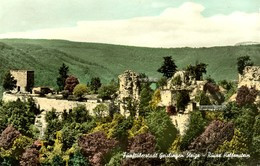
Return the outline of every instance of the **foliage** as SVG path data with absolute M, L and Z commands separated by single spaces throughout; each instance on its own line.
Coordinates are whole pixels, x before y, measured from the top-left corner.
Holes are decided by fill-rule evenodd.
M 105 100 L 106 99 L 112 99 L 112 96 L 116 93 L 118 88 L 117 87 L 117 86 L 113 84 L 108 84 L 110 85 L 103 85 L 99 88 L 98 93 L 99 95 L 97 96 Z
M 123 156 L 122 152 L 119 152 L 117 153 L 111 157 L 110 161 L 108 162 L 107 166 L 121 166 L 121 161 L 122 163 Z
M 152 109 L 156 109 L 158 106 L 158 105 L 161 101 L 161 97 L 160 90 L 158 89 L 156 90 L 154 91 L 156 92 L 154 92 L 151 100 L 150 103 L 149 103 Z
M 199 102 L 200 105 L 211 105 L 210 99 L 209 98 L 204 91 L 202 91 L 199 93 L 198 94 L 195 98 L 196 101 Z
M 178 91 L 176 95 L 176 106 L 178 110 L 185 110 L 185 108 L 190 101 L 189 93 L 186 91 Z
M 96 106 L 93 110 L 94 113 L 97 118 L 101 118 L 109 115 L 109 110 L 108 106 L 107 106 L 104 104 L 100 104 Z
M 250 89 L 246 86 L 241 86 L 238 90 L 236 100 L 236 104 L 237 102 L 238 106 L 243 106 L 249 104 L 253 104 L 255 102 L 258 92 L 255 88 L 250 88 Z
M 230 88 L 233 88 L 233 83 L 229 81 L 225 80 L 221 80 L 218 84 L 222 87 L 228 91 L 232 89 Z
M 12 76 L 10 72 L 8 72 L 4 75 L 3 82 L 3 87 L 6 91 L 9 90 L 14 90 L 12 89 L 16 88 L 17 79 L 16 81 L 13 76 Z
M 164 62 L 163 64 L 157 71 L 163 74 L 163 76 L 167 78 L 171 78 L 173 76 L 177 69 L 177 67 L 174 61 L 171 56 L 165 56 L 167 57 L 162 57 L 164 58 Z
M 97 132 L 95 133 L 90 134 L 83 136 L 81 136 L 78 141 L 78 143 L 82 150 L 84 156 L 88 157 L 89 160 L 91 164 L 96 165 L 100 165 L 102 164 L 102 160 L 108 152 L 116 146 L 118 142 L 115 139 L 111 138 L 107 138 L 105 134 L 101 132 Z
M 69 161 L 69 166 L 88 166 L 90 165 L 87 159 L 85 159 L 87 158 L 83 156 L 80 151 L 77 151 L 71 155 Z
M 203 75 L 204 74 L 208 71 L 206 69 L 208 65 L 204 63 L 198 63 L 196 62 L 195 66 L 191 65 L 188 65 L 186 69 L 187 73 L 188 71 L 188 75 L 189 75 L 196 79 L 197 80 L 201 80 Z
M 172 143 L 176 137 L 177 133 L 177 130 L 174 125 L 173 125 L 171 120 L 164 109 L 158 109 L 153 111 L 147 116 L 146 121 L 146 122 L 153 136 L 154 135 L 156 137 L 157 147 L 160 151 L 165 152 L 167 151 L 169 147 Z
M 54 110 L 46 112 L 45 121 L 47 122 L 47 126 L 46 127 L 44 137 L 45 135 L 46 140 L 53 140 L 55 139 L 56 131 L 58 131 L 62 129 L 62 122 L 58 119 L 58 115 L 56 111 L 56 110 L 52 109 Z
M 146 133 L 150 130 L 149 129 L 146 123 L 145 124 L 145 119 L 141 116 L 140 116 L 136 119 L 134 119 L 133 124 L 131 129 L 129 130 L 128 131 L 129 138 L 131 138 L 135 136 L 141 134 Z
M 73 76 L 70 76 L 66 78 L 65 85 L 64 89 L 69 91 L 71 94 L 76 86 L 77 84 L 78 86 L 79 82 L 77 78 Z
M 5 149 L 9 149 L 12 145 L 16 138 L 18 138 L 20 136 L 20 132 L 16 130 L 13 126 L 9 126 L 1 133 L 0 138 L 0 147 Z
M 24 135 L 32 135 L 32 131 L 30 130 L 30 126 L 34 124 L 35 118 L 35 114 L 38 114 L 39 112 L 38 107 L 37 109 L 35 103 L 29 100 L 28 102 L 22 102 L 19 100 L 15 101 L 11 101 L 13 102 L 4 103 L 1 107 L 0 105 L 0 120 L 1 124 L 0 127 L 1 131 L 5 128 L 6 128 L 9 123 L 11 125 Z
M 243 136 L 241 132 L 237 129 L 234 130 L 234 135 L 232 139 L 230 141 L 226 140 L 224 141 L 222 145 L 221 145 L 217 148 L 216 153 L 225 153 L 242 154 L 242 153 L 246 154 L 248 153 L 248 149 L 245 138 Z
M 38 166 L 40 165 L 39 160 L 39 153 L 37 149 L 33 148 L 27 148 L 23 154 L 22 155 L 20 161 L 20 165 L 23 166 Z
M 191 149 L 195 151 L 196 152 L 214 152 L 218 147 L 220 145 L 226 140 L 229 141 L 231 140 L 234 134 L 234 127 L 232 123 L 228 122 L 229 123 L 222 122 L 219 120 L 215 120 L 210 123 L 202 134 L 193 141 L 189 147 L 189 149 Z
M 138 153 L 151 154 L 155 152 L 156 144 L 156 138 L 152 135 L 149 133 L 145 133 L 137 135 L 129 140 L 128 152 L 129 151 L 131 153 Z
M 161 77 L 156 83 L 157 87 L 162 87 L 167 85 L 167 78 L 165 77 Z
M 58 155 L 55 155 L 52 160 L 51 165 L 54 166 L 65 166 L 65 164 L 66 166 L 65 161 L 63 161 L 63 159 Z
M 90 87 L 91 91 L 94 91 L 94 93 L 97 93 L 98 89 L 100 88 L 102 84 L 101 85 L 101 81 L 99 77 L 93 77 L 92 79 L 91 77 Z
M 245 139 L 248 146 L 250 146 L 252 142 L 252 138 L 254 133 L 254 126 L 256 114 L 258 110 L 259 109 L 255 106 L 248 106 L 246 107 L 238 107 L 238 111 L 239 111 L 237 115 L 233 120 L 236 127 L 242 134 Z
M 181 146 L 180 145 L 181 150 L 183 150 L 187 149 L 190 144 L 193 140 L 194 139 L 198 137 L 204 130 L 204 128 L 207 124 L 207 120 L 205 119 L 200 111 L 193 111 L 190 116 L 189 119 L 188 125 L 184 135 L 182 139 Z
M 73 95 L 78 96 L 76 97 L 81 97 L 85 94 L 90 92 L 90 91 L 86 85 L 82 84 L 77 84 L 79 85 L 76 85 L 73 91 Z
M 147 85 L 145 87 L 144 85 L 140 93 L 140 97 L 139 110 L 139 115 L 142 116 L 146 116 L 147 114 L 148 109 L 149 111 L 149 104 L 152 98 L 153 92 L 153 90 L 149 87 L 151 86 Z
M 242 56 L 238 58 L 237 59 L 237 69 L 238 73 L 242 75 L 243 73 L 244 68 L 247 66 L 252 66 L 255 64 L 250 60 L 252 59 L 248 56 Z
M 177 137 L 170 147 L 169 150 L 170 153 L 180 153 L 181 152 L 180 148 L 181 144 L 181 137 L 179 134 Z
M 211 94 L 217 94 L 215 93 L 219 92 L 219 88 L 216 84 L 209 82 L 207 82 L 204 87 L 204 91 L 207 92 L 207 91 Z
M 65 82 L 68 76 L 69 68 L 68 66 L 67 66 L 63 63 L 61 67 L 59 69 L 59 77 L 58 75 L 57 80 L 56 82 L 58 86 L 59 90 L 60 91 L 64 90 L 65 84 Z
M 179 75 L 175 77 L 174 77 L 171 83 L 172 83 L 173 86 L 178 86 L 182 85 L 182 81 L 180 75 Z

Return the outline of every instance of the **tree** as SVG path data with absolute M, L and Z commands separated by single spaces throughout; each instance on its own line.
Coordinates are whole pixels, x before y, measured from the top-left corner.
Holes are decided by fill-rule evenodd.
M 190 101 L 189 93 L 186 91 L 178 91 L 176 95 L 176 104 L 177 102 L 176 106 L 178 110 L 185 110 L 185 108 Z
M 90 92 L 90 91 L 86 85 L 82 84 L 78 84 L 78 86 L 77 84 L 73 90 L 73 95 L 78 96 L 76 97 L 81 97 L 85 94 Z
M 73 152 L 73 155 L 70 156 L 69 162 L 69 166 L 88 166 L 90 165 L 86 158 L 82 155 L 80 151 L 77 150 L 74 154 Z
M 152 98 L 153 92 L 153 91 L 150 87 L 149 85 L 145 86 L 144 86 L 141 91 L 140 94 L 140 98 L 139 111 L 139 115 L 141 116 L 145 116 L 147 115 L 147 111 L 149 107 L 149 104 Z
M 68 76 L 65 82 L 65 88 L 64 89 L 69 91 L 71 94 L 76 86 L 77 84 L 78 86 L 79 82 L 77 78 L 73 76 L 69 76 L 69 78 Z
M 98 89 L 100 88 L 102 84 L 101 85 L 101 81 L 99 77 L 93 77 L 95 78 L 91 78 L 90 87 L 91 90 L 95 92 L 93 93 L 97 93 Z
M 5 149 L 9 149 L 12 145 L 16 138 L 17 138 L 21 135 L 19 131 L 18 131 L 14 128 L 15 127 L 9 126 L 1 133 L 0 140 L 0 147 L 1 147 Z
M 204 73 L 205 74 L 207 72 L 206 67 L 207 69 L 207 64 L 203 63 L 200 63 L 196 62 L 195 66 L 191 65 L 187 66 L 186 71 L 188 72 L 188 76 L 189 75 L 196 79 L 197 80 L 201 80 Z
M 188 147 L 193 140 L 195 138 L 199 136 L 204 130 L 204 128 L 207 124 L 207 120 L 204 119 L 201 112 L 199 111 L 192 111 L 190 116 L 189 119 L 188 125 L 184 135 L 183 136 L 182 141 L 180 146 L 181 150 L 185 150 L 189 148 Z
M 144 134 L 140 134 L 130 139 L 129 142 L 128 151 L 131 153 L 137 153 L 148 154 L 152 154 L 155 152 L 156 146 L 156 137 L 149 133 L 142 133 Z M 124 159 L 122 163 L 122 166 L 135 165 L 135 166 L 152 165 L 161 165 L 160 161 L 158 161 L 162 159 L 149 159 L 143 158 L 141 159 L 139 158 L 135 159 Z
M 189 147 L 189 149 L 191 149 L 195 151 L 196 152 L 214 152 L 218 147 L 220 145 L 225 141 L 231 141 L 232 137 L 233 139 L 234 131 L 234 125 L 230 122 L 222 122 L 219 120 L 215 120 L 210 123 L 202 134 L 193 141 Z
M 61 67 L 59 69 L 59 75 L 56 82 L 57 82 L 58 88 L 59 86 L 59 91 L 60 91 L 64 90 L 65 84 L 65 82 L 68 76 L 69 68 L 68 66 L 67 66 L 63 63 Z
M 241 86 L 238 90 L 236 100 L 236 104 L 237 102 L 238 106 L 243 106 L 249 104 L 253 104 L 255 102 L 258 92 L 255 88 L 250 88 L 250 89 L 246 86 Z
M 40 165 L 39 160 L 39 151 L 35 148 L 27 148 L 24 153 L 23 153 L 21 158 L 20 161 L 20 165 L 23 166 L 38 166 Z
M 254 64 L 251 60 L 249 56 L 242 56 L 238 58 L 237 59 L 237 67 L 238 73 L 242 75 L 243 73 L 244 68 L 247 66 L 253 66 Z
M 107 85 L 102 85 L 100 89 L 99 87 L 98 93 L 99 95 L 97 96 L 103 99 L 112 99 L 112 95 L 114 95 L 117 91 L 117 86 L 113 85 L 114 84 L 111 84 Z
M 156 138 L 157 145 L 158 149 L 162 152 L 166 152 L 172 143 L 175 139 L 177 135 L 178 131 L 177 130 L 173 124 L 170 118 L 164 109 L 158 109 L 153 111 L 147 116 L 146 121 L 147 125 L 149 128 L 151 132 L 151 134 L 155 136 Z
M 89 160 L 92 165 L 94 165 L 101 166 L 103 161 L 102 161 L 106 154 L 114 148 L 115 148 L 118 143 L 115 139 L 111 138 L 107 138 L 107 136 L 102 132 L 97 132 L 90 134 L 81 136 L 78 141 L 78 143 L 79 145 L 82 150 L 84 156 L 88 157 Z
M 14 90 L 12 89 L 16 88 L 17 79 L 16 81 L 13 76 L 12 76 L 10 72 L 7 72 L 4 77 L 3 82 L 3 87 L 6 91 L 9 90 Z
M 177 69 L 177 67 L 174 61 L 171 56 L 165 56 L 167 57 L 162 57 L 164 58 L 164 62 L 163 64 L 157 71 L 163 74 L 163 76 L 165 76 L 167 78 L 171 78 L 173 76 Z

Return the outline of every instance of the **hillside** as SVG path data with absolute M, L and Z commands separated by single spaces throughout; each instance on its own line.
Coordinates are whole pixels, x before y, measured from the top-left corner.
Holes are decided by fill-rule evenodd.
M 107 82 L 127 69 L 145 73 L 151 77 L 160 77 L 161 75 L 157 71 L 163 60 L 162 56 L 171 56 L 175 59 L 177 66 L 181 69 L 189 64 L 193 64 L 197 61 L 209 64 L 207 75 L 210 75 L 217 80 L 227 79 L 228 80 L 232 80 L 237 79 L 236 62 L 237 57 L 246 55 L 250 55 L 255 64 L 260 65 L 260 45 L 248 45 L 219 47 L 203 48 L 171 48 L 167 49 L 163 48 L 149 48 L 124 46 L 104 44 L 88 43 L 74 42 L 59 40 L 44 40 L 10 39 L 0 39 L 0 74 L 1 80 L 5 71 L 13 68 L 22 69 L 30 69 L 35 71 L 35 77 L 36 85 L 56 86 L 56 78 L 58 73 L 58 69 L 64 61 L 70 68 L 70 74 L 76 75 L 80 80 L 81 82 L 86 83 L 91 77 L 100 76 L 103 82 Z

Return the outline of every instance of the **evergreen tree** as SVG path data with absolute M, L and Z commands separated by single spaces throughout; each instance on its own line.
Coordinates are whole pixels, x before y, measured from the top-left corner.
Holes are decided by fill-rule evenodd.
M 249 56 L 242 56 L 238 58 L 237 59 L 237 69 L 239 74 L 243 74 L 243 71 L 246 66 L 253 66 L 253 62 L 251 60 Z
M 163 76 L 166 76 L 164 77 L 169 78 L 173 76 L 177 69 L 177 67 L 174 61 L 171 56 L 166 56 L 168 57 L 162 57 L 164 58 L 164 62 L 163 64 L 157 71 L 163 74 Z
M 68 76 L 69 68 L 68 66 L 67 66 L 63 63 L 61 67 L 59 69 L 59 75 L 56 82 L 57 82 L 58 88 L 59 86 L 59 91 L 60 91 L 64 90 L 65 84 L 65 82 Z
M 94 93 L 97 93 L 98 89 L 100 88 L 102 84 L 101 85 L 101 81 L 99 77 L 93 77 L 95 78 L 91 78 L 90 87 L 93 92 L 94 90 Z
M 204 72 L 204 74 L 207 72 L 206 67 L 207 69 L 207 64 L 203 63 L 198 63 L 196 62 L 195 66 L 191 65 L 189 65 L 186 69 L 186 70 L 190 76 L 191 76 L 197 80 L 201 80 Z
M 17 79 L 16 81 L 13 76 L 12 76 L 10 72 L 7 72 L 4 77 L 3 84 L 3 88 L 6 90 L 14 90 L 12 89 L 16 88 Z

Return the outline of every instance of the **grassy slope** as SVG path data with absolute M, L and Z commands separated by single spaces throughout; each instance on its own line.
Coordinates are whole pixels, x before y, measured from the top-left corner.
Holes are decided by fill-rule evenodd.
M 219 80 L 225 79 L 232 80 L 237 78 L 236 65 L 236 60 L 238 56 L 250 55 L 255 64 L 260 65 L 260 45 L 242 46 L 215 47 L 209 48 L 172 48 L 168 49 L 158 48 L 148 48 L 124 46 L 112 45 L 107 44 L 85 43 L 74 42 L 59 40 L 38 40 L 16 39 L 2 39 L 0 45 L 0 77 L 3 77 L 3 71 L 13 68 L 19 68 L 35 70 L 36 81 L 36 85 L 47 85 L 56 86 L 56 79 L 59 66 L 64 62 L 70 67 L 70 73 L 77 76 L 84 83 L 89 82 L 90 77 L 97 76 L 101 77 L 103 82 L 106 82 L 116 77 L 126 69 L 130 69 L 139 72 L 143 72 L 152 77 L 160 77 L 161 75 L 155 71 L 161 66 L 163 56 L 172 56 L 176 61 L 177 66 L 181 69 L 189 64 L 193 64 L 197 61 L 209 64 L 208 69 L 208 75 L 211 75 L 214 79 Z

